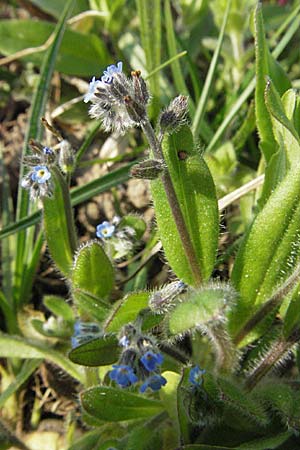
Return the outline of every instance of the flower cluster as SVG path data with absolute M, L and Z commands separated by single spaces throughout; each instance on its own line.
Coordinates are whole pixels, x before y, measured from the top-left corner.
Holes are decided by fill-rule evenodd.
M 74 348 L 95 338 L 101 336 L 101 330 L 98 324 L 89 322 L 86 322 L 76 321 L 74 325 L 74 332 L 72 337 L 71 338 L 71 344 L 72 348 Z
M 146 106 L 149 100 L 149 93 L 145 83 L 139 71 L 135 71 L 131 73 L 131 77 L 129 80 L 122 71 L 123 66 L 122 62 L 118 62 L 117 65 L 111 65 L 107 67 L 100 79 L 93 77 L 89 85 L 88 91 L 84 98 L 84 102 L 91 102 L 92 104 L 89 111 L 90 117 L 102 120 L 103 126 L 106 131 L 114 130 L 122 134 L 128 129 L 140 125 L 146 116 Z
M 127 225 L 122 226 L 122 222 L 119 217 L 115 217 L 111 222 L 105 221 L 96 226 L 96 236 L 102 240 L 105 246 L 107 253 L 111 255 L 114 260 L 118 260 L 123 258 L 127 256 L 133 250 L 136 239 L 136 231 L 131 227 Z
M 22 178 L 21 182 L 21 186 L 26 189 L 30 189 L 30 197 L 33 199 L 46 197 L 50 197 L 52 194 L 53 188 L 51 180 L 51 173 L 49 167 L 56 161 L 56 157 L 55 153 L 51 148 L 47 147 L 43 147 L 35 143 L 33 147 L 35 151 L 34 155 L 26 156 L 24 162 L 30 167 L 30 171 Z
M 142 383 L 139 389 L 143 394 L 148 388 L 153 391 L 157 391 L 168 382 L 160 373 L 160 367 L 163 362 L 163 355 L 159 353 L 151 339 L 147 336 L 141 335 L 133 325 L 129 324 L 124 327 L 119 340 L 119 344 L 124 348 L 120 358 L 119 364 L 113 365 L 113 369 L 109 374 L 110 379 L 123 388 L 131 386 L 141 381 Z

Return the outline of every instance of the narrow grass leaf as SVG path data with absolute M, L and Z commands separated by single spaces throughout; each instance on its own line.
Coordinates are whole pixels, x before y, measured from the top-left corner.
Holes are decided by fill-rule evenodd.
M 226 26 L 231 5 L 231 1 L 232 0 L 228 1 L 225 13 L 219 35 L 216 48 L 212 59 L 210 65 L 205 81 L 200 98 L 198 102 L 193 120 L 192 127 L 192 131 L 194 136 L 198 136 L 202 124 L 202 120 L 204 115 L 206 106 L 208 99 L 209 94 L 212 87 L 213 78 L 215 74 L 216 69 L 220 53 L 224 38 Z
M 84 377 L 80 370 L 63 355 L 56 350 L 38 342 L 26 340 L 27 339 L 17 336 L 12 336 L 0 333 L 0 353 L 2 357 L 7 358 L 36 359 L 47 359 L 60 367 L 73 377 L 81 382 L 84 382 Z

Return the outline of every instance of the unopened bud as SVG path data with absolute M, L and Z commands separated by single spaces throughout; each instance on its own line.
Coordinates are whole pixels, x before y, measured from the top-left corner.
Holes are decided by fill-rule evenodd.
M 74 163 L 74 156 L 72 148 L 69 142 L 65 140 L 63 140 L 60 144 L 59 157 L 58 161 L 59 165 L 63 172 L 67 173 L 72 171 Z
M 148 103 L 150 97 L 148 89 L 146 84 L 144 80 L 141 76 L 141 72 L 138 70 L 131 72 L 131 74 L 133 82 L 135 97 L 138 101 L 144 105 Z
M 165 165 L 163 161 L 154 159 L 148 159 L 134 165 L 131 169 L 131 173 L 132 177 L 137 178 L 152 180 L 156 179 L 164 170 L 165 169 Z
M 161 314 L 167 311 L 171 308 L 173 308 L 177 301 L 177 296 L 181 294 L 186 291 L 187 287 L 185 283 L 180 280 L 178 280 L 167 285 L 152 294 L 149 299 L 149 305 L 150 309 L 156 313 Z
M 163 111 L 160 117 L 159 122 L 160 127 L 163 132 L 172 132 L 182 125 L 183 125 L 186 120 L 187 115 L 188 111 L 188 97 L 184 96 L 185 95 L 180 95 L 173 100 L 170 104 L 165 111 Z

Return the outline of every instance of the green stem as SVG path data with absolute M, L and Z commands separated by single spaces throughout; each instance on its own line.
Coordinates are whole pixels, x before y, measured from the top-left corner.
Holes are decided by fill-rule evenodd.
M 271 313 L 276 308 L 280 305 L 285 296 L 295 287 L 296 283 L 300 281 L 300 264 L 297 265 L 295 270 L 285 282 L 274 294 L 267 302 L 263 304 L 259 310 L 249 319 L 234 339 L 234 344 L 237 345 L 244 339 L 246 335 L 250 333 L 261 321 L 265 319 L 267 315 Z
M 256 368 L 247 379 L 245 386 L 250 392 L 258 383 L 272 368 L 275 364 L 283 358 L 300 339 L 300 331 L 296 330 L 288 339 L 281 337 L 275 343 L 264 357 L 260 364 Z
M 202 280 L 200 268 L 198 263 L 193 245 L 190 238 L 178 200 L 170 175 L 168 171 L 166 171 L 162 174 L 161 178 L 168 201 L 173 215 L 180 238 L 191 269 L 192 270 L 196 285 L 200 285 Z M 147 138 L 155 158 L 165 162 L 165 161 L 161 146 L 148 119 L 145 119 L 142 124 L 142 128 Z

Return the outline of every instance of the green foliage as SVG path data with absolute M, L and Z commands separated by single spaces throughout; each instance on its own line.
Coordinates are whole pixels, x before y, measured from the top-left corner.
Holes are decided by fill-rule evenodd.
M 99 66 L 104 65 L 108 59 L 108 53 L 104 46 L 102 41 L 95 35 L 91 34 L 87 35 L 71 30 L 67 30 L 64 36 L 59 54 L 56 60 L 55 69 L 68 75 L 84 76 L 88 76 L 99 71 Z M 44 44 L 54 30 L 54 26 L 48 22 L 28 20 L 2 20 L 0 23 L 0 51 L 6 55 L 10 55 L 18 51 L 32 47 L 37 47 Z M 40 65 L 42 56 L 41 51 L 33 53 L 29 56 L 25 56 L 25 60 Z
M 50 406 L 59 418 L 62 396 L 67 396 L 65 374 L 75 380 L 70 400 L 80 399 L 70 406 L 62 404 L 66 434 L 62 449 L 269 449 L 293 450 L 299 447 L 299 361 L 293 359 L 299 343 L 300 101 L 296 90 L 299 87 L 300 66 L 292 39 L 299 39 L 300 6 L 258 3 L 248 24 L 255 0 L 109 1 L 101 0 L 59 2 L 31 1 L 33 19 L 20 19 L 18 7 L 10 5 L 8 10 L 13 18 L 0 21 L 0 52 L 16 63 L 4 64 L 1 70 L 0 105 L 9 121 L 8 130 L 34 90 L 31 112 L 23 150 L 17 201 L 12 195 L 10 175 L 16 172 L 5 167 L 6 150 L 0 154 L 0 178 L 3 179 L 0 239 L 2 239 L 0 365 L 0 412 L 13 428 L 16 422 L 17 408 L 29 397 L 21 391 L 29 389 L 33 406 L 26 409 L 26 427 L 37 427 Z M 129 195 L 119 195 L 118 186 L 128 181 L 130 168 L 147 145 L 142 165 L 150 161 L 160 169 L 150 183 L 155 218 L 144 203 L 136 212 Z M 99 203 L 99 221 L 109 221 L 110 233 L 94 240 L 97 216 L 82 220 L 85 209 L 75 207 L 112 188 L 114 213 L 105 201 Z M 49 165 L 54 194 L 47 198 L 36 183 L 36 191 L 42 194 L 38 203 L 31 189 L 35 182 L 44 184 L 31 175 L 38 164 Z M 94 81 L 89 86 L 89 95 L 96 120 L 86 127 L 88 105 L 80 102 L 87 83 L 65 75 L 94 77 L 98 80 L 107 65 L 106 73 L 96 94 Z M 65 175 L 61 169 L 61 140 L 82 141 Z M 28 448 L 0 422 L 0 447 Z M 43 121 L 47 132 L 44 137 L 40 121 L 46 110 L 60 131 Z M 78 169 L 84 170 L 84 185 L 77 186 Z M 91 146 L 101 152 L 97 158 L 87 153 Z M 127 138 L 117 136 L 136 125 L 137 132 L 128 132 Z M 57 25 L 36 18 L 59 18 Z M 55 146 L 50 135 L 52 132 L 59 144 Z M 111 138 L 100 130 L 113 131 Z M 106 149 L 116 151 L 110 159 Z
M 56 169 L 52 169 L 52 176 L 55 186 L 53 196 L 50 198 L 44 198 L 43 203 L 45 236 L 47 240 L 47 244 L 52 257 L 60 271 L 66 276 L 70 273 L 74 254 L 77 246 L 74 226 L 73 221 L 73 213 L 71 207 L 67 184 L 60 171 Z
M 115 335 L 105 335 L 105 336 L 92 340 L 79 346 L 74 348 L 68 355 L 71 361 L 77 364 L 83 365 L 88 367 L 103 366 L 111 364 L 117 361 L 119 355 L 118 342 Z
M 121 391 L 117 388 L 107 387 L 97 387 L 84 391 L 81 395 L 82 406 L 87 413 L 102 420 L 111 422 L 120 421 L 126 421 L 136 419 L 148 418 L 161 412 L 163 408 L 159 401 L 146 398 L 127 391 Z
M 192 136 L 188 128 L 184 127 L 174 135 L 168 136 L 164 139 L 163 146 L 164 156 L 168 165 L 172 181 L 179 200 L 180 206 L 197 260 L 197 269 L 204 281 L 208 279 L 214 266 L 216 253 L 218 234 L 218 211 L 214 184 L 206 164 L 195 148 Z M 188 284 L 195 285 L 197 281 L 185 254 L 180 237 L 161 181 L 159 179 L 151 182 L 151 189 L 156 213 L 156 217 L 159 233 L 168 262 L 177 276 Z M 180 151 L 184 154 L 180 160 Z M 190 216 L 190 211 L 193 211 L 193 217 Z

